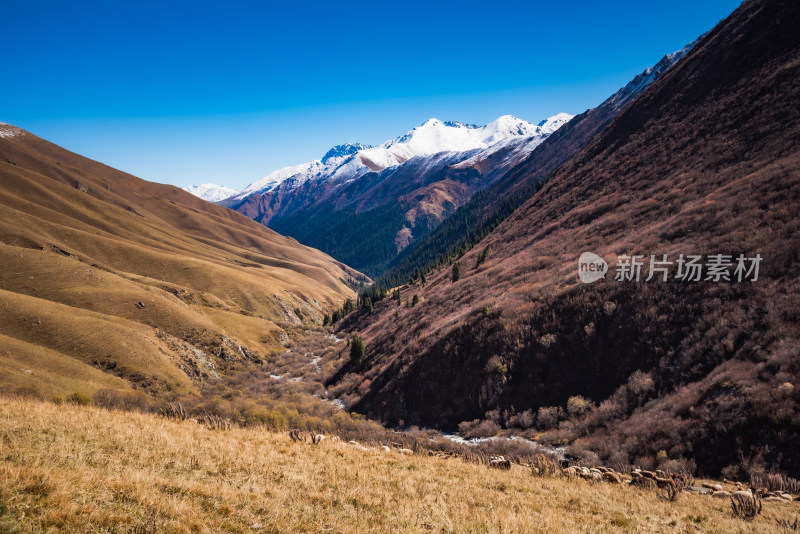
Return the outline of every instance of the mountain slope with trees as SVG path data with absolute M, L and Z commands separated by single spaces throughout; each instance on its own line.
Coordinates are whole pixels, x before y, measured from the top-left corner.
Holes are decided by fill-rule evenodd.
M 427 275 L 427 281 L 400 288 L 405 299 L 418 294 L 421 303 L 411 308 L 387 300 L 376 302 L 374 316 L 362 311 L 347 318 L 342 329 L 360 333 L 367 348 L 363 362 L 341 372 L 341 379 L 357 385 L 355 409 L 391 423 L 471 428 L 483 423 L 530 430 L 555 443 L 571 443 L 574 455 L 599 455 L 599 462 L 693 468 L 732 477 L 777 468 L 800 476 L 800 461 L 795 448 L 800 436 L 800 283 L 796 275 L 800 266 L 800 107 L 800 5 L 779 0 L 749 0 L 699 41 L 692 51 L 642 93 L 582 150 L 554 172 L 544 187 L 460 259 L 460 280 L 453 282 L 449 265 Z M 680 256 L 700 255 L 705 265 L 719 254 L 730 256 L 729 280 L 677 280 Z M 578 281 L 578 258 L 591 250 L 610 264 L 606 279 L 588 285 Z M 621 256 L 643 255 L 642 281 L 615 280 Z M 758 279 L 737 282 L 734 267 L 738 256 L 761 259 Z M 666 282 L 659 276 L 646 283 L 651 255 L 660 260 L 665 253 L 671 261 Z

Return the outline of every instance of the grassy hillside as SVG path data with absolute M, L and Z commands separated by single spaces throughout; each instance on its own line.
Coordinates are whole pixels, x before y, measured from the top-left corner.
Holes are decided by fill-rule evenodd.
M 784 532 L 774 520 L 794 518 L 796 504 L 764 503 L 764 511 L 753 522 L 733 517 L 728 500 L 684 493 L 675 503 L 659 499 L 655 491 L 577 480 L 533 477 L 529 469 L 516 464 L 507 472 L 464 461 L 362 448 L 329 439 L 316 446 L 291 441 L 288 436 L 256 429 L 213 430 L 192 421 L 176 422 L 157 416 L 0 398 L 0 531 L 5 532 L 261 532 L 665 532 Z
M 323 254 L 280 235 L 235 212 L 201 200 L 175 187 L 148 182 L 66 151 L 25 131 L 4 125 L 0 139 L 0 391 L 22 391 L 45 397 L 80 390 L 90 395 L 99 388 L 138 389 L 164 397 L 192 393 L 204 379 L 217 375 L 221 364 L 235 360 L 255 364 L 284 346 L 290 325 L 321 323 L 323 315 L 354 294 L 350 284 L 366 277 Z

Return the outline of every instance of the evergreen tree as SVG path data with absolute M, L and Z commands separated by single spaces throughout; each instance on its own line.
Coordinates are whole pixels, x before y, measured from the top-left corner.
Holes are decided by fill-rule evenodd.
M 361 337 L 357 334 L 354 334 L 351 339 L 350 348 L 350 360 L 358 364 L 361 364 L 365 356 L 366 348 Z
M 420 299 L 418 295 L 416 293 L 413 297 L 412 302 L 412 307 L 416 306 L 419 303 Z
M 487 247 L 482 251 L 477 260 L 476 267 L 480 266 L 481 264 L 485 262 L 488 257 L 488 255 L 492 253 L 491 245 L 487 245 Z
M 323 326 L 326 326 L 331 323 L 331 318 L 329 314 L 325 314 L 323 320 Z
M 422 271 L 421 276 L 421 280 L 423 287 L 427 285 L 427 280 L 426 275 L 424 271 Z
M 453 265 L 452 270 L 451 281 L 455 282 L 459 281 L 461 277 L 461 269 L 460 262 L 456 261 Z

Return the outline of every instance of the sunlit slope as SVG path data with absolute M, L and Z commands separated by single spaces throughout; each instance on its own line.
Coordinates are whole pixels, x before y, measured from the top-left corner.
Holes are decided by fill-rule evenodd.
M 231 210 L 207 203 L 175 187 L 147 182 L 61 149 L 26 132 L 5 126 L 0 141 L 0 296 L 0 362 L 16 362 L 31 373 L 1 373 L 0 387 L 57 390 L 66 383 L 44 379 L 52 370 L 42 363 L 70 367 L 76 376 L 93 377 L 97 369 L 124 379 L 124 384 L 161 392 L 190 389 L 212 371 L 217 358 L 256 360 L 276 347 L 284 326 L 302 321 L 319 322 L 323 314 L 354 294 L 347 284 L 364 276 L 316 250 L 298 244 Z M 81 378 L 84 388 L 109 387 L 105 380 Z M 25 366 L 23 354 L 40 363 Z M 74 365 L 89 366 L 78 373 Z M 238 317 L 248 325 L 239 327 Z

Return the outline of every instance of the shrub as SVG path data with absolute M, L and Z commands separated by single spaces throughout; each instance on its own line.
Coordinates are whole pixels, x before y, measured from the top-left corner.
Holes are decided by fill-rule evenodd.
M 776 519 L 777 524 L 782 527 L 794 531 L 800 531 L 800 520 L 796 516 L 793 522 L 787 519 Z
M 508 426 L 524 429 L 530 428 L 534 425 L 536 417 L 533 411 L 529 409 L 520 413 L 511 416 L 508 421 Z
M 552 457 L 544 454 L 540 454 L 535 458 L 531 464 L 531 471 L 534 476 L 543 477 L 554 477 L 560 475 L 561 471 L 558 461 Z
M 65 399 L 63 395 L 55 395 L 51 398 L 51 402 L 52 402 L 57 405 L 63 405 L 65 401 Z
M 545 430 L 553 428 L 564 418 L 564 411 L 561 407 L 551 406 L 539 407 L 536 419 L 536 423 L 539 428 Z
M 634 477 L 631 483 L 632 486 L 638 487 L 643 489 L 652 490 L 656 488 L 656 484 L 655 480 L 642 476 L 637 476 L 639 477 Z
M 795 494 L 800 494 L 800 481 L 782 474 L 773 474 L 759 475 L 755 474 L 751 476 L 751 486 L 755 488 L 764 489 L 771 491 L 777 491 Z
M 500 430 L 500 426 L 496 423 L 492 421 L 476 419 L 471 421 L 465 421 L 459 424 L 458 427 L 459 432 L 463 437 L 468 439 L 495 436 Z
M 650 374 L 637 370 L 629 378 L 627 382 L 627 388 L 630 393 L 636 397 L 642 398 L 654 390 L 655 384 L 650 375 Z
M 762 512 L 761 497 L 740 493 L 731 496 L 731 505 L 734 515 L 747 519 L 751 519 Z
M 567 404 L 567 412 L 572 417 L 579 417 L 584 415 L 593 408 L 593 403 L 589 400 L 579 395 L 569 397 Z
M 71 404 L 82 406 L 90 406 L 93 402 L 91 398 L 87 395 L 81 392 L 75 392 L 67 397 L 67 402 Z
M 488 316 L 490 312 L 490 308 L 486 305 L 484 305 L 482 309 L 482 313 L 484 317 L 486 317 Z
M 93 395 L 94 404 L 98 406 L 110 409 L 117 409 L 131 411 L 135 410 L 145 412 L 150 410 L 151 406 L 150 400 L 145 393 L 137 391 L 124 391 L 108 388 L 104 388 L 96 391 Z

